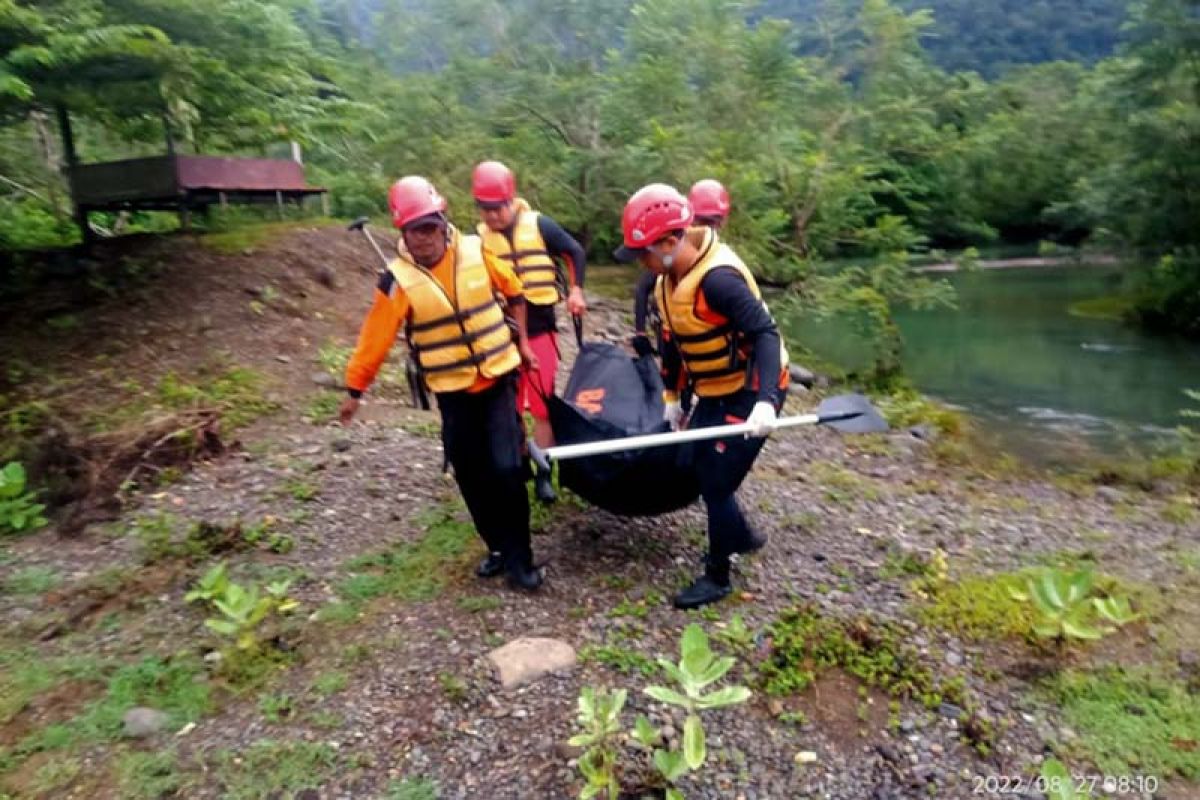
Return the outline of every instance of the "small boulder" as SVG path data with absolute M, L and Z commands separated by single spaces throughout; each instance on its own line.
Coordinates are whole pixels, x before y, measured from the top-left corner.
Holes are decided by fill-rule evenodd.
M 574 648 L 562 641 L 546 638 L 531 638 L 521 637 L 489 652 L 488 657 L 497 670 L 499 679 L 504 689 L 512 689 L 535 681 L 549 673 L 573 668 L 578 660 Z
M 146 738 L 152 736 L 165 728 L 169 719 L 166 714 L 155 709 L 144 707 L 135 707 L 126 712 L 123 718 L 124 734 L 131 738 Z

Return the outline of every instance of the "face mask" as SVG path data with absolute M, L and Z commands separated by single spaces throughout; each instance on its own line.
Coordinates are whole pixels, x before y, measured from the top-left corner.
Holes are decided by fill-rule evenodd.
M 680 237 L 674 248 L 668 254 L 662 255 L 660 257 L 664 267 L 668 270 L 672 269 L 675 260 L 684 242 L 684 238 Z

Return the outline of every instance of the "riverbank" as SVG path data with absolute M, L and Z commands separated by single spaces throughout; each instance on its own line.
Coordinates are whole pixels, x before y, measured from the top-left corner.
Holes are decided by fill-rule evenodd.
M 709 763 L 680 783 L 690 799 L 970 797 L 998 780 L 1033 779 L 1050 753 L 1076 772 L 1155 780 L 1159 789 L 1124 796 L 1194 798 L 1199 793 L 1200 531 L 1196 491 L 1167 477 L 1141 488 L 1049 478 L 1002 459 L 979 459 L 961 438 L 920 423 L 920 407 L 891 409 L 912 425 L 881 436 L 849 437 L 818 429 L 773 436 L 742 491 L 743 506 L 771 543 L 738 565 L 736 595 L 713 609 L 684 615 L 667 598 L 697 570 L 704 537 L 699 507 L 657 519 L 623 520 L 565 498 L 555 508 L 535 508 L 535 548 L 549 575 L 544 592 L 526 597 L 470 574 L 481 550 L 441 466 L 436 415 L 409 409 L 403 386 L 386 380 L 348 430 L 328 424 L 341 393 L 330 387 L 370 300 L 371 278 L 358 269 L 372 257 L 340 231 L 298 229 L 227 255 L 207 250 L 203 242 L 171 236 L 137 257 L 161 267 L 154 281 L 102 304 L 31 301 L 3 336 L 7 380 L 16 364 L 28 379 L 7 387 L 8 403 L 61 397 L 96 431 L 202 408 L 220 411 L 222 449 L 196 461 L 138 471 L 121 504 L 66 535 L 55 528 L 3 540 L 0 659 L 0 790 L 17 797 L 92 798 L 567 798 L 579 792 L 576 700 L 583 686 L 629 689 L 623 732 L 644 712 L 667 743 L 680 743 L 685 719 L 641 690 L 669 680 L 654 659 L 675 658 L 684 626 L 698 622 L 737 663 L 730 678 L 753 689 L 750 702 L 704 714 Z M 1037 639 L 1028 610 L 1010 596 L 1027 568 L 1093 569 L 1105 590 L 1130 599 L 1140 619 L 1100 641 L 1056 646 Z M 235 673 L 201 603 L 185 601 L 198 579 L 220 562 L 242 586 L 288 580 L 297 611 L 268 619 L 258 633 L 263 656 Z M 572 647 L 576 659 L 519 688 L 503 689 L 488 654 L 530 635 Z M 620 341 L 629 334 L 626 303 L 593 296 L 588 335 Z M 811 408 L 818 395 L 797 392 L 788 410 Z M 48 338 L 46 319 L 75 318 Z M 564 362 L 573 358 L 573 341 L 563 336 Z

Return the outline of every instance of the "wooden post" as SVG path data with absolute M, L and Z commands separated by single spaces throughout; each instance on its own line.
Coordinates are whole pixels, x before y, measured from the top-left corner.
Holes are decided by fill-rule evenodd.
M 228 211 L 227 194 L 223 191 L 218 192 L 219 201 L 219 205 L 223 213 Z
M 276 190 L 275 193 L 278 213 L 281 220 L 285 220 L 285 215 L 283 197 L 281 190 Z
M 181 229 L 185 232 L 191 232 L 191 208 L 185 203 L 181 203 L 179 207 L 179 214 Z
M 291 141 L 292 160 L 297 163 L 302 165 L 303 163 L 301 147 L 299 143 L 295 141 Z
M 57 105 L 56 109 L 66 165 L 66 176 L 73 203 L 75 221 L 80 230 L 83 242 L 86 246 L 92 239 L 92 234 L 88 221 L 88 211 L 77 201 L 74 177 L 75 170 L 79 165 L 68 108 L 63 105 Z
M 330 215 L 330 207 L 329 192 L 322 192 L 320 195 L 321 200 L 322 216 L 328 218 Z

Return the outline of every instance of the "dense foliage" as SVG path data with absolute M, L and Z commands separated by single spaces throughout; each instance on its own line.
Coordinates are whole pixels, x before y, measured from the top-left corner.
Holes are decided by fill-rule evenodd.
M 929 293 L 895 279 L 899 254 L 1004 241 L 1092 241 L 1137 252 L 1148 267 L 1138 291 L 1144 321 L 1196 331 L 1200 298 L 1197 240 L 1200 235 L 1200 5 L 1194 0 L 1141 0 L 1131 6 L 1122 50 L 1097 64 L 1055 62 L 1016 67 L 989 81 L 977 72 L 949 72 L 936 63 L 994 73 L 1002 63 L 1103 55 L 1111 40 L 1111 5 L 1075 2 L 1073 17 L 1047 0 L 1000 19 L 1005 3 L 932 2 L 933 13 L 906 2 L 763 4 L 751 10 L 730 0 L 522 0 L 504 5 L 487 0 L 218 0 L 190 5 L 164 0 L 0 0 L 0 246 L 37 246 L 72 236 L 55 124 L 60 107 L 70 110 L 84 161 L 161 150 L 164 124 L 185 151 L 256 153 L 300 140 L 314 179 L 332 188 L 337 214 L 378 212 L 387 182 L 406 172 L 425 172 L 445 190 L 461 222 L 472 214 L 466 193 L 471 166 L 482 157 L 502 158 L 517 167 L 523 192 L 575 231 L 595 255 L 615 245 L 620 207 L 629 192 L 651 179 L 682 184 L 710 175 L 728 183 L 736 202 L 729 233 L 762 276 L 814 291 L 827 284 L 819 265 L 839 256 L 879 260 L 856 283 L 891 302 L 929 302 Z M 1063 39 L 1034 53 L 1007 45 L 1011 39 L 1035 47 L 1023 26 Z M 994 37 L 1007 61 L 971 44 L 967 32 Z

